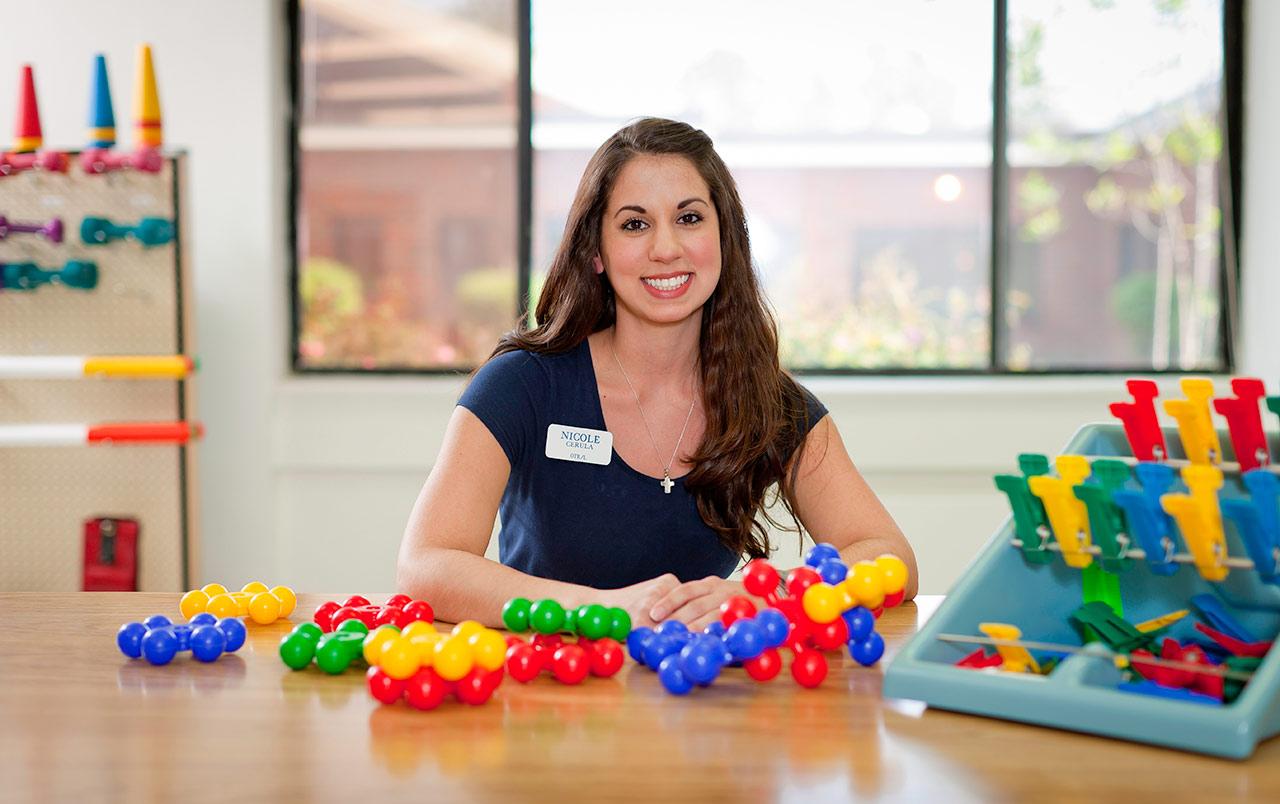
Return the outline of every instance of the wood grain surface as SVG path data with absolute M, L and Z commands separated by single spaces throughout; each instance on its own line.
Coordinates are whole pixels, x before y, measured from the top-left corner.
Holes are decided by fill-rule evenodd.
M 357 669 L 332 678 L 314 668 L 293 673 L 277 657 L 278 640 L 331 595 L 302 595 L 292 621 L 249 627 L 249 640 L 239 652 L 204 666 L 183 655 L 164 668 L 121 656 L 113 638 L 120 624 L 160 612 L 176 618 L 178 595 L 140 593 L 0 594 L 0 800 L 7 801 L 486 801 L 793 801 L 856 800 L 923 801 L 1280 801 L 1280 739 L 1263 744 L 1249 762 L 1237 762 L 940 711 L 880 698 L 882 667 L 861 668 L 844 656 L 819 690 L 802 690 L 786 675 L 762 686 L 729 669 L 713 686 L 680 699 L 664 693 L 655 675 L 629 661 L 618 676 L 566 688 L 545 675 L 525 687 L 507 678 L 489 704 L 471 708 L 450 700 L 433 712 L 381 706 L 370 698 Z M 924 598 L 887 613 L 879 625 L 891 656 L 940 600 Z

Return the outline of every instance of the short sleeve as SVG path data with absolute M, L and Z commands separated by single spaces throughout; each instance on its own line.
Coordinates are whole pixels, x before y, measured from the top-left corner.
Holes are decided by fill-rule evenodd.
M 804 400 L 806 412 L 806 421 L 801 429 L 805 437 L 829 412 L 823 403 L 811 392 L 804 386 L 798 384 Z
M 477 371 L 457 402 L 477 416 L 498 442 L 506 454 L 512 469 L 522 464 L 536 443 L 538 423 L 537 399 L 532 390 L 539 386 L 536 375 L 538 370 L 534 360 L 527 352 L 512 351 L 491 359 Z

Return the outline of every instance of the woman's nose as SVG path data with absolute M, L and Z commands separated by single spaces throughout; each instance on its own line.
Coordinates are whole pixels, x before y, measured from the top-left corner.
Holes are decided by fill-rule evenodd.
M 656 262 L 666 263 L 671 262 L 680 256 L 681 248 L 679 240 L 673 227 L 669 225 L 655 227 L 650 249 L 650 259 Z

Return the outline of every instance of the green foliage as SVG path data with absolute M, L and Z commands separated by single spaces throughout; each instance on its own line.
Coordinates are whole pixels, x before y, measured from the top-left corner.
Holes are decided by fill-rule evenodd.
M 920 287 L 917 273 L 896 249 L 887 249 L 871 261 L 855 302 L 831 306 L 818 302 L 800 308 L 782 311 L 780 326 L 780 355 L 784 365 L 851 368 L 907 367 L 927 368 L 982 367 L 988 360 L 987 296 L 980 292 L 969 294 L 957 288 Z
M 358 313 L 363 307 L 364 303 L 362 282 L 358 274 L 343 263 L 324 257 L 310 257 L 301 265 L 298 291 L 305 310 L 323 311 L 327 315 L 341 317 Z
M 1020 209 L 1028 216 L 1019 231 L 1020 238 L 1028 242 L 1044 242 L 1062 230 L 1062 217 L 1058 205 L 1061 195 L 1060 190 L 1039 171 L 1034 170 L 1027 173 L 1018 186 L 1018 202 Z

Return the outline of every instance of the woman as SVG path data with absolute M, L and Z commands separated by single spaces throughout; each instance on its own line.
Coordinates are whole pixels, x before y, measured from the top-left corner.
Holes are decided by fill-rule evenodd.
M 553 598 L 570 607 L 593 602 L 626 608 L 637 627 L 675 617 L 697 628 L 716 618 L 721 601 L 744 591 L 726 578 L 743 558 L 767 556 L 770 544 L 762 521 L 766 494 L 774 486 L 786 510 L 810 533 L 836 546 L 847 563 L 889 552 L 901 557 L 911 570 L 908 598 L 915 595 L 915 558 L 904 536 L 853 465 L 824 406 L 779 368 L 776 328 L 752 267 L 745 217 L 734 181 L 704 133 L 674 120 L 641 119 L 620 130 L 601 146 L 587 165 L 536 311 L 537 326 L 507 333 L 465 391 L 450 421 L 441 453 L 414 507 L 398 556 L 400 590 L 430 601 L 441 620 L 475 619 L 495 625 L 508 598 Z M 496 512 L 501 518 L 501 564 L 484 559 Z

